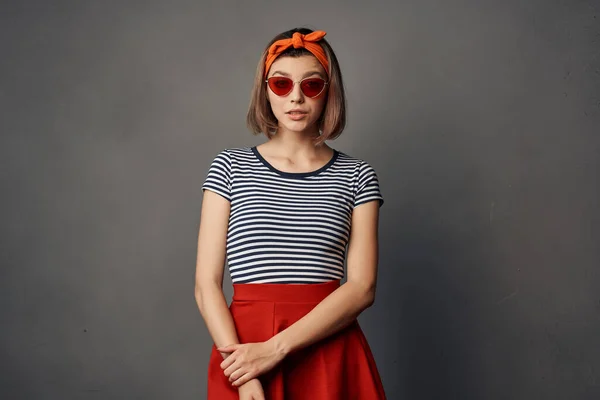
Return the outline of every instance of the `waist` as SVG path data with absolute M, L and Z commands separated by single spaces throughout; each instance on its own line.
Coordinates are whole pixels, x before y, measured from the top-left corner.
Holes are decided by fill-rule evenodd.
M 333 280 L 328 282 L 311 284 L 251 284 L 233 284 L 233 294 L 232 301 L 258 301 L 281 302 L 289 302 L 318 303 L 334 291 L 340 286 L 340 280 Z

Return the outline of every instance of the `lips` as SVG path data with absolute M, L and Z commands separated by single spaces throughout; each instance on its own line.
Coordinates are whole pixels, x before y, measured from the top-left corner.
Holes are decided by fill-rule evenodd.
M 308 113 L 304 112 L 300 112 L 294 113 L 296 112 L 290 112 L 292 113 L 287 113 L 289 119 L 290 119 L 294 121 L 299 121 L 305 119 L 306 116 L 307 118 Z
M 292 110 L 285 113 L 289 114 L 306 114 L 309 112 L 302 110 Z

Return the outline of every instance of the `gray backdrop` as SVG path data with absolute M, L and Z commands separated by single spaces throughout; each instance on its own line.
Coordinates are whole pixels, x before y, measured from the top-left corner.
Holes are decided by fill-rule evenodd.
M 54 1 L 4 1 L 0 7 L 0 109 L 2 198 L 0 297 L 0 399 L 204 399 L 207 366 L 211 340 L 193 299 L 194 273 L 202 182 L 212 159 L 221 148 L 259 144 L 266 139 L 252 136 L 244 127 L 250 89 L 260 51 L 275 34 L 300 25 L 325 31 L 341 63 L 349 101 L 349 125 L 341 138 L 329 145 L 368 161 L 377 169 L 386 203 L 381 210 L 380 272 L 376 304 L 360 316 L 390 399 L 600 399 L 600 156 L 600 3 L 589 1 L 343 1 L 263 2 L 135 1 Z

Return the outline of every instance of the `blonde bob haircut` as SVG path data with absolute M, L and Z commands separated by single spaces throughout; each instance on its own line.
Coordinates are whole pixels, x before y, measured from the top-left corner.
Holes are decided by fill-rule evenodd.
M 323 49 L 329 62 L 329 80 L 323 112 L 317 122 L 320 135 L 314 139 L 315 146 L 321 144 L 327 140 L 335 139 L 341 134 L 346 124 L 346 100 L 341 73 L 338 61 L 333 50 L 327 41 L 323 38 L 319 42 Z M 294 33 L 308 34 L 314 31 L 307 28 L 295 28 L 275 36 L 264 49 L 258 65 L 251 94 L 251 99 L 246 120 L 248 128 L 255 135 L 264 133 L 270 140 L 278 128 L 278 121 L 273 113 L 268 99 L 267 86 L 265 82 L 265 63 L 269 48 L 276 40 L 291 38 Z M 290 47 L 278 57 L 299 57 L 305 55 L 313 55 L 309 51 L 303 48 L 297 48 Z

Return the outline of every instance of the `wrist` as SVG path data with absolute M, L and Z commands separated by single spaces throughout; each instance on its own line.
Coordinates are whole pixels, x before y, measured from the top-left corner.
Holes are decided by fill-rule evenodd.
M 280 333 L 272 337 L 269 341 L 273 347 L 274 351 L 278 358 L 280 360 L 286 357 L 291 351 L 291 347 L 286 341 L 284 337 Z
M 252 390 L 252 387 L 260 386 L 262 389 L 262 384 L 260 380 L 257 378 L 253 378 L 248 381 L 237 387 L 238 391 Z
M 257 383 L 261 384 L 261 382 L 258 377 L 256 377 L 247 381 L 239 386 L 238 385 L 238 389 L 244 387 L 244 386 L 253 384 Z

